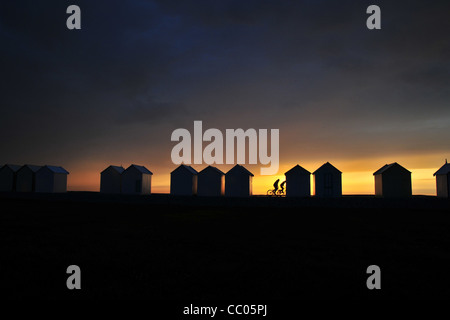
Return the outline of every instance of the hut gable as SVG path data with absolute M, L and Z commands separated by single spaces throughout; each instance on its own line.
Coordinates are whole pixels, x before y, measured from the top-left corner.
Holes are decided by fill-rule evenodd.
M 36 176 L 35 185 L 36 192 L 57 193 L 62 193 L 67 191 L 67 176 L 69 172 L 63 168 L 58 166 L 51 166 L 47 165 L 42 167 L 36 172 Z
M 190 166 L 188 166 L 183 164 L 181 165 L 171 172 L 171 173 L 184 172 L 184 171 L 189 174 L 193 175 L 197 175 L 198 173 L 197 171 Z
M 341 173 L 339 174 L 343 173 L 331 164 L 332 163 L 327 162 L 324 164 L 315 171 L 314 170 L 313 175 L 315 175 L 321 173 L 325 173 L 329 172 L 334 173 Z
M 2 168 L 3 170 L 3 168 L 7 168 L 13 172 L 16 172 L 21 169 L 22 166 L 20 165 L 9 164 L 5 164 Z
M 449 198 L 450 196 L 450 164 L 448 164 L 446 159 L 445 164 L 438 170 L 432 175 L 436 177 L 436 194 L 438 197 L 442 197 Z
M 251 172 L 241 165 L 237 164 L 225 174 L 225 195 L 235 197 L 248 197 L 252 195 L 252 180 L 254 176 Z
M 17 172 L 16 191 L 21 192 L 32 192 L 36 191 L 36 174 L 42 167 L 43 166 L 29 165 L 25 165 Z
M 226 175 L 230 174 L 237 175 L 242 175 L 249 176 L 253 177 L 254 175 L 248 170 L 243 166 L 238 164 L 236 165 L 226 173 Z
M 190 166 L 185 165 L 181 165 L 171 172 L 170 194 L 175 195 L 184 195 L 188 196 L 197 194 L 197 176 L 198 172 Z
M 121 193 L 122 185 L 122 173 L 126 170 L 121 166 L 117 166 L 111 165 L 105 169 L 101 172 L 100 191 L 102 193 L 107 193 L 114 194 Z
M 69 174 L 68 170 L 67 172 L 63 167 L 55 166 L 47 166 L 49 165 L 43 167 L 46 168 L 52 172 L 52 173 L 63 174 Z
M 41 167 L 42 169 L 42 166 L 32 165 L 24 165 L 19 171 L 24 169 L 28 169 L 33 172 L 36 173 Z
M 299 165 L 298 164 L 296 165 L 285 173 L 285 176 L 296 175 L 307 175 L 308 177 L 312 174 L 310 172 Z
M 387 164 L 380 168 L 380 169 L 373 173 L 373 175 L 383 174 L 387 172 L 387 173 L 391 173 L 397 171 L 411 174 L 411 172 L 395 162 L 396 163 Z
M 112 172 L 120 174 L 122 174 L 125 170 L 126 169 L 121 166 L 118 166 L 110 165 L 110 166 L 103 170 L 101 173 Z
M 16 183 L 17 173 L 20 169 L 21 167 L 20 165 L 6 164 L 0 168 L 0 191 L 9 192 L 16 191 Z
M 387 164 L 382 167 L 373 173 L 375 181 L 375 196 L 392 197 L 407 197 L 412 195 L 411 180 L 411 172 L 395 162 L 396 163 Z
M 143 166 L 132 164 L 122 173 L 122 193 L 129 194 L 151 194 L 151 177 L 153 173 L 145 167 Z
M 450 164 L 446 162 L 442 167 L 433 174 L 433 176 L 440 175 L 448 175 L 450 172 Z
M 314 178 L 315 191 L 315 195 L 319 197 L 338 197 L 342 196 L 342 172 L 336 168 L 328 162 L 319 167 L 313 174 Z
M 212 166 L 209 166 L 204 169 L 198 173 L 198 185 L 197 192 L 199 196 L 223 196 L 225 189 L 225 175 L 222 171 L 217 168 Z
M 297 164 L 297 165 L 292 168 L 285 173 L 286 179 L 286 197 L 309 197 L 311 194 L 311 184 L 310 179 L 311 173 L 307 170 Z
M 153 175 L 153 173 L 145 167 L 143 166 L 133 164 L 125 170 L 135 170 L 140 173 L 142 174 L 146 174 Z

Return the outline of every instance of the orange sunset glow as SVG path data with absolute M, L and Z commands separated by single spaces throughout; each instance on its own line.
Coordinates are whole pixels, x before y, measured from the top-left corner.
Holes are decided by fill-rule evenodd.
M 361 160 L 361 162 L 337 160 L 331 163 L 342 171 L 342 187 L 344 195 L 374 195 L 374 180 L 373 173 L 386 163 L 393 162 L 393 158 L 383 158 L 369 163 L 370 167 L 366 166 L 367 161 Z M 412 189 L 414 195 L 436 195 L 436 183 L 433 174 L 444 162 L 436 156 L 438 160 L 434 160 L 427 157 L 415 157 L 415 162 L 410 162 L 409 167 L 407 159 L 396 160 L 412 172 Z M 99 191 L 100 187 L 100 172 L 110 164 L 105 162 L 92 166 L 73 167 L 68 180 L 68 191 Z M 285 180 L 284 173 L 298 163 L 280 164 L 279 174 L 271 176 L 264 176 L 259 174 L 259 166 L 245 166 L 254 174 L 253 183 L 253 195 L 265 195 L 268 189 L 271 189 L 275 180 L 280 179 L 280 183 Z M 170 173 L 176 166 L 158 167 L 155 169 L 150 165 L 143 164 L 153 172 L 152 181 L 152 193 L 170 193 Z M 299 164 L 312 173 L 324 163 L 322 162 L 305 162 Z M 419 167 L 420 163 L 427 161 L 433 162 L 436 166 L 431 168 Z M 217 167 L 225 173 L 233 166 L 231 165 L 217 165 Z M 311 194 L 314 194 L 314 182 L 313 175 L 311 175 Z M 192 167 L 198 171 L 202 170 L 206 166 L 196 165 Z M 122 165 L 127 167 L 131 163 Z

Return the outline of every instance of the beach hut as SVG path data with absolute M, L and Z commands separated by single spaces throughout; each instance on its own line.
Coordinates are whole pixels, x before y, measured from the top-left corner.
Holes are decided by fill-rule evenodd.
M 184 195 L 189 196 L 197 194 L 197 176 L 198 172 L 190 166 L 185 165 L 181 165 L 171 172 L 170 189 L 170 195 Z
M 241 165 L 237 164 L 225 174 L 225 195 L 233 197 L 248 197 L 252 195 L 252 180 L 254 175 L 244 167 Z
M 22 167 L 17 172 L 16 187 L 16 191 L 21 192 L 34 192 L 36 189 L 36 173 L 40 168 L 41 170 L 42 166 L 30 165 L 25 165 Z
M 153 173 L 143 166 L 132 164 L 122 173 L 122 193 L 127 194 L 151 194 L 151 180 Z
M 298 164 L 285 173 L 286 181 L 286 197 L 309 197 L 311 194 L 310 179 L 311 173 L 299 165 Z
M 7 164 L 0 168 L 0 191 L 9 192 L 15 191 L 16 189 L 16 185 L 17 171 L 20 170 L 21 166 L 17 165 Z
M 313 173 L 314 178 L 315 196 L 322 197 L 338 197 L 342 196 L 342 172 L 340 171 L 328 162 L 324 164 Z M 289 186 L 286 187 L 289 188 Z
M 121 187 L 122 173 L 126 170 L 121 166 L 115 166 L 111 165 L 105 169 L 101 172 L 100 191 L 101 193 L 105 193 L 114 194 L 121 193 Z
M 408 197 L 412 195 L 411 172 L 395 162 L 396 163 L 387 164 L 380 168 L 380 169 L 373 173 L 375 182 L 375 195 L 385 197 Z
M 67 175 L 70 173 L 63 168 L 58 166 L 49 166 L 47 165 L 42 167 L 36 172 L 35 177 L 35 192 L 54 193 L 62 193 L 67 191 Z
M 450 164 L 448 164 L 446 160 L 444 165 L 437 171 L 433 174 L 436 178 L 437 197 L 443 197 L 447 198 L 450 197 Z
M 225 176 L 223 172 L 215 167 L 209 166 L 204 169 L 198 173 L 198 185 L 197 192 L 199 196 L 223 196 L 225 187 Z

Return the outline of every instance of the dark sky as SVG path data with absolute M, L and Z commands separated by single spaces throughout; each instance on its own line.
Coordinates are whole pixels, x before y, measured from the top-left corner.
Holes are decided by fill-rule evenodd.
M 60 164 L 79 177 L 82 171 L 99 172 L 105 165 L 139 163 L 166 176 L 174 166 L 171 162 L 171 132 L 177 128 L 192 128 L 194 120 L 202 120 L 205 128 L 280 128 L 280 159 L 282 164 L 336 162 L 346 171 L 374 171 L 387 162 L 403 160 L 406 167 L 435 168 L 450 154 L 450 90 L 449 1 L 263 1 L 187 1 L 30 1 L 17 0 L 0 2 L 1 72 L 0 163 Z M 382 30 L 366 29 L 366 9 L 371 3 L 381 6 Z M 68 30 L 66 8 L 72 4 L 80 6 L 82 14 L 82 30 Z

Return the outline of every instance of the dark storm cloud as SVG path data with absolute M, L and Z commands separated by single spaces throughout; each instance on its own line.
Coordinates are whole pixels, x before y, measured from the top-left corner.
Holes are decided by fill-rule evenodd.
M 449 92 L 448 88 L 450 65 L 448 1 L 185 1 L 4 1 L 0 5 L 1 65 L 1 136 L 2 162 L 39 155 L 39 159 L 46 159 L 62 153 L 61 160 L 81 158 L 79 151 L 96 153 L 102 144 L 109 144 L 112 135 L 116 144 L 129 149 L 141 148 L 144 135 L 149 146 L 161 147 L 160 158 L 170 157 L 170 132 L 179 126 L 192 127 L 192 120 L 204 120 L 208 125 L 221 128 L 254 127 L 281 128 L 288 145 L 304 130 L 310 132 L 310 144 L 328 141 L 331 146 L 350 153 L 356 144 L 360 152 L 368 152 L 380 137 L 395 136 L 393 143 L 404 143 L 442 146 L 438 141 L 450 137 L 447 129 L 428 130 L 417 124 L 437 120 L 450 125 Z M 82 30 L 70 31 L 65 28 L 66 9 L 69 4 L 78 4 L 82 11 Z M 374 3 L 382 7 L 382 30 L 370 31 L 365 27 L 367 6 Z
M 114 122 L 123 118 L 125 122 L 131 122 L 137 110 L 144 108 L 136 105 L 141 96 L 147 95 L 168 72 L 170 50 L 163 35 L 147 35 L 154 27 L 166 23 L 153 9 L 154 5 L 137 3 L 129 6 L 116 2 L 78 2 L 82 10 L 82 30 L 78 32 L 65 29 L 66 9 L 70 3 L 61 1 L 39 3 L 31 2 L 2 3 L 0 24 L 7 36 L 3 39 L 2 52 L 4 86 L 2 84 L 2 110 L 4 122 L 1 131 L 6 134 L 11 133 L 25 145 L 30 144 L 29 148 L 42 152 L 42 144 L 50 149 L 45 154 L 53 153 L 54 148 L 46 145 L 46 140 L 65 148 L 69 157 L 80 146 L 84 146 L 93 140 L 114 130 Z M 148 103 L 145 114 L 154 113 L 150 120 L 155 121 L 167 115 L 158 104 L 153 112 L 154 103 Z M 6 142 L 10 151 L 18 144 Z

